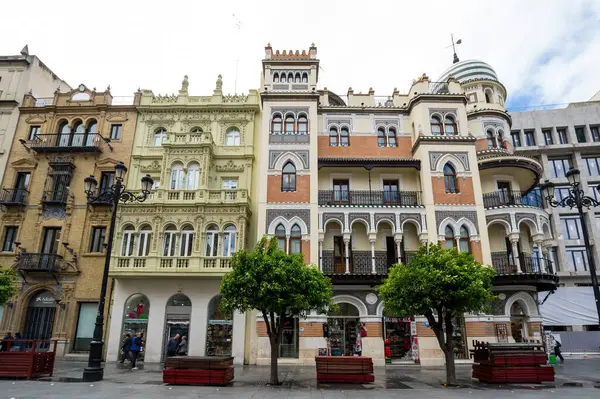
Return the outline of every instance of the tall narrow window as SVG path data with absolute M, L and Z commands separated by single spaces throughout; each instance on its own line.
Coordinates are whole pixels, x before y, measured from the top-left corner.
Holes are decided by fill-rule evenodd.
M 171 178 L 170 189 L 173 190 L 179 190 L 183 189 L 183 176 L 184 178 L 183 164 L 179 163 L 176 163 L 172 165 L 171 170 Z
M 591 126 L 590 129 L 592 137 L 592 140 L 595 142 L 600 142 L 600 128 L 597 126 Z
M 391 147 L 396 147 L 397 145 L 396 132 L 395 128 L 389 128 L 388 133 L 388 146 Z
M 293 134 L 294 132 L 294 130 L 295 120 L 293 115 L 287 115 L 285 118 L 285 133 L 288 134 Z
M 89 252 L 95 253 L 99 253 L 103 252 L 104 248 L 105 239 L 106 233 L 106 227 L 93 227 L 90 240 L 90 247 Z
M 60 146 L 67 146 L 69 145 L 70 137 L 70 129 L 68 124 L 69 123 L 65 121 L 60 123 L 58 130 L 59 131 L 58 144 Z
M 453 230 L 452 227 L 448 226 L 445 229 L 445 245 L 446 249 L 449 249 L 456 248 L 456 243 Z
M 110 134 L 110 139 L 113 140 L 120 140 L 121 136 L 122 126 L 122 124 L 113 124 L 111 125 Z
M 536 144 L 535 138 L 535 134 L 534 130 L 527 130 L 525 131 L 524 132 L 526 145 L 529 146 L 535 146 Z
M 227 257 L 231 256 L 235 252 L 236 244 L 236 227 L 230 224 L 224 228 L 223 237 L 223 242 L 222 255 Z
M 282 119 L 280 114 L 275 114 L 272 119 L 271 126 L 271 133 L 274 134 L 281 134 L 282 130 Z
M 458 193 L 458 190 L 456 178 L 456 173 L 454 168 L 449 163 L 444 166 L 444 175 L 445 191 L 448 193 Z
M 288 251 L 292 254 L 297 254 L 301 253 L 301 230 L 298 224 L 294 224 L 291 229 L 290 240 L 290 251 Z
M 286 232 L 284 227 L 282 224 L 278 224 L 275 230 L 275 235 L 277 238 L 278 246 L 280 250 L 286 251 Z
M 497 138 L 498 136 L 498 146 L 501 148 L 506 148 L 506 146 L 504 140 L 504 134 L 502 130 L 499 130 L 498 133 Z
M 16 239 L 18 230 L 18 226 L 6 226 L 5 229 L 2 248 L 2 252 L 10 252 L 14 251 L 14 243 Z
M 568 137 L 567 132 L 565 128 L 557 128 L 557 130 L 558 140 L 560 144 L 568 144 Z
M 289 72 L 287 77 L 288 83 L 293 83 L 294 81 L 294 76 L 292 72 Z
M 457 134 L 457 126 L 455 120 L 452 116 L 446 116 L 444 122 L 444 129 L 445 135 L 447 135 L 452 136 Z
M 35 140 L 39 138 L 40 130 L 41 127 L 39 126 L 30 126 L 29 135 L 29 140 Z
M 208 227 L 206 234 L 206 243 L 205 256 L 217 256 L 218 230 L 216 225 L 212 225 Z
M 18 172 L 16 178 L 14 190 L 12 197 L 13 202 L 18 203 L 24 203 L 27 197 L 30 180 L 30 176 L 31 176 L 29 172 Z
M 188 164 L 188 168 L 186 182 L 186 190 L 197 190 L 199 187 L 200 167 L 199 163 L 193 162 Z
M 348 202 L 350 198 L 349 189 L 349 180 L 339 180 L 335 179 L 337 180 L 333 180 L 333 186 L 334 202 Z
M 300 115 L 298 118 L 298 133 L 304 135 L 308 133 L 308 121 L 306 115 Z
M 437 116 L 433 115 L 435 116 L 431 116 L 430 122 L 431 126 L 431 131 L 432 135 L 441 135 L 442 133 L 442 124 L 441 119 Z
M 496 140 L 495 133 L 493 129 L 488 129 L 486 132 L 488 144 L 488 148 L 496 148 Z
M 162 256 L 175 256 L 175 250 L 177 242 L 177 238 L 178 234 L 174 225 L 168 225 L 165 229 L 163 236 L 163 247 Z
M 308 83 L 308 75 L 307 73 L 303 73 L 302 76 L 302 83 Z
M 513 147 L 520 147 L 521 145 L 520 131 L 511 131 L 511 135 L 512 139 Z
M 493 101 L 493 95 L 490 89 L 486 89 L 484 93 L 485 95 L 486 104 L 487 103 L 492 103 Z
M 285 73 L 282 73 L 280 78 L 280 82 L 282 83 L 286 83 L 287 82 L 286 75 Z
M 238 128 L 229 128 L 226 135 L 226 145 L 229 146 L 239 146 L 241 143 L 240 134 L 239 130 L 236 129 Z
M 385 133 L 384 128 L 379 128 L 377 131 L 377 137 L 378 147 L 385 147 L 386 143 L 385 137 Z
M 86 130 L 84 125 L 83 122 L 79 121 L 74 124 L 72 138 L 71 143 L 70 145 L 79 147 L 83 145 L 84 141 L 85 132 Z
M 282 191 L 287 192 L 291 192 L 296 191 L 296 169 L 292 162 L 287 162 L 282 170 Z
M 459 241 L 460 251 L 464 252 L 471 253 L 470 248 L 470 239 L 468 231 L 466 227 L 462 226 L 460 229 L 460 237 Z
M 105 193 L 110 191 L 114 183 L 115 176 L 115 172 L 102 172 L 101 175 L 99 187 L 99 192 L 100 194 Z
M 152 237 L 152 228 L 148 225 L 144 225 L 141 229 L 139 235 L 137 252 L 137 256 L 146 256 L 149 254 L 151 237 Z
M 544 137 L 544 141 L 546 145 L 552 145 L 553 143 L 552 133 L 551 129 L 546 129 L 542 131 Z
M 88 123 L 88 126 L 85 131 L 85 135 L 83 137 L 82 141 L 82 145 L 89 146 L 93 146 L 95 142 L 97 131 L 98 123 L 94 120 L 93 120 Z
M 399 185 L 398 180 L 383 180 L 384 198 L 384 202 L 387 204 L 399 204 Z
M 160 128 L 155 131 L 154 136 L 154 146 L 161 146 L 165 141 L 167 136 L 167 132 L 165 128 Z
M 194 231 L 192 227 L 188 225 L 183 227 L 181 234 L 180 245 L 179 256 L 191 256 L 192 254 L 193 243 L 194 235 Z
M 295 83 L 301 83 L 301 78 L 300 73 L 297 72 L 295 75 Z
M 584 143 L 588 140 L 586 140 L 585 129 L 583 126 L 577 126 L 579 127 L 575 127 L 575 131 L 578 143 Z
M 339 141 L 338 132 L 336 128 L 335 127 L 331 127 L 329 133 L 329 142 L 330 146 L 337 146 L 339 145 Z
M 57 254 L 58 245 L 60 238 L 61 228 L 49 227 L 45 227 L 43 234 L 43 239 L 41 252 L 47 254 Z
M 277 73 L 275 73 L 273 77 L 273 83 L 279 83 L 279 74 Z
M 133 256 L 134 243 L 135 233 L 133 226 L 129 225 L 124 228 L 121 244 L 121 256 Z
M 349 131 L 347 127 L 342 127 L 340 130 L 340 145 L 345 147 L 349 146 Z

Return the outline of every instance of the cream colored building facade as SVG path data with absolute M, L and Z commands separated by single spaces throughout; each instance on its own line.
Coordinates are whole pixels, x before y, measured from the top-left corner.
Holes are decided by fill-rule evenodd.
M 0 177 L 4 175 L 19 117 L 19 108 L 22 104 L 24 96 L 29 93 L 35 96 L 39 105 L 51 103 L 55 91 L 69 92 L 71 87 L 50 70 L 38 57 L 29 54 L 28 45 L 21 50 L 20 55 L 8 56 L 0 56 Z
M 188 79 L 186 75 L 177 96 L 156 96 L 149 90 L 142 90 L 135 139 L 127 185 L 131 190 L 140 190 L 140 178 L 148 173 L 155 181 L 155 189 L 144 203 L 123 204 L 119 208 L 117 231 L 109 275 L 115 279 L 107 360 L 114 361 L 118 357 L 122 334 L 141 332 L 145 335 L 145 361 L 156 362 L 163 360 L 168 339 L 177 333 L 188 336 L 190 356 L 234 354 L 236 363 L 243 363 L 247 320 L 243 314 L 224 315 L 218 310 L 220 278 L 229 270 L 229 260 L 232 253 L 253 244 L 255 236 L 249 232 L 249 223 L 252 216 L 254 177 L 254 142 L 259 126 L 260 107 L 258 93 L 252 90 L 248 95 L 223 95 L 221 75 L 211 96 L 191 96 L 188 92 Z
M 281 248 L 292 253 L 303 253 L 306 262 L 320 268 L 334 283 L 334 302 L 341 304 L 339 313 L 286 321 L 281 362 L 312 364 L 319 348 L 327 348 L 322 327 L 327 324 L 331 350 L 340 355 L 352 355 L 356 350 L 356 329 L 359 322 L 369 330 L 362 340 L 362 353 L 384 364 L 384 340 L 391 340 L 393 361 L 418 361 L 424 366 L 442 364 L 443 356 L 425 319 L 416 315 L 388 315 L 375 289 L 393 263 L 406 262 L 422 243 L 441 241 L 447 246 L 471 252 L 477 260 L 498 270 L 494 289 L 500 298 L 491 315 L 467 315 L 457 319 L 456 359 L 467 361 L 471 340 L 519 340 L 540 335 L 541 329 L 536 292 L 554 288 L 558 280 L 546 255 L 551 236 L 548 219 L 534 190 L 542 173 L 542 165 L 535 159 L 515 153 L 507 138 L 512 122 L 504 107 L 507 92 L 490 65 L 472 60 L 456 63 L 435 82 L 425 75 L 414 81 L 408 93 L 393 92 L 390 96 L 378 97 L 372 89 L 360 94 L 351 89 L 343 97 L 327 89 L 317 90 L 319 66 L 316 46 L 303 51 L 275 51 L 267 45 L 260 79 L 263 115 L 256 146 L 258 175 L 267 179 L 256 179 L 258 203 L 256 225 L 257 235 L 278 236 Z M 250 364 L 268 364 L 270 355 L 264 323 L 257 315 L 250 347 Z

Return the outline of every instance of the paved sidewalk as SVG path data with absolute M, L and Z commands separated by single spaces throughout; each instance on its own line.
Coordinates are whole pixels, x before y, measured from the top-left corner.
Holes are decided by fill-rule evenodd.
M 163 386 L 160 364 L 147 364 L 144 369 L 135 371 L 118 367 L 114 362 L 105 366 L 105 381 L 93 384 L 78 382 L 60 382 L 73 378 L 79 379 L 86 363 L 70 361 L 57 361 L 53 381 L 26 381 L 0 380 L 0 398 L 24 399 L 29 398 L 93 399 L 100 398 L 232 398 L 364 398 L 368 397 L 385 398 L 409 397 L 431 398 L 498 397 L 497 389 L 504 391 L 503 395 L 517 395 L 521 398 L 546 398 L 550 396 L 576 398 L 600 398 L 600 389 L 594 388 L 600 381 L 600 359 L 572 360 L 556 367 L 557 379 L 555 384 L 481 384 L 470 379 L 471 365 L 457 365 L 457 375 L 462 389 L 444 388 L 445 372 L 443 368 L 427 369 L 414 366 L 391 366 L 375 368 L 375 384 L 317 384 L 315 367 L 279 366 L 281 387 L 268 387 L 270 368 L 260 366 L 240 366 L 235 368 L 235 381 L 227 387 L 179 386 Z

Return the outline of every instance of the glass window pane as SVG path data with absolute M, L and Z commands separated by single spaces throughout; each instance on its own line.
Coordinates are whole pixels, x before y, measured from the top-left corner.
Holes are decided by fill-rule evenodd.
M 98 307 L 98 303 L 80 303 L 79 313 L 76 333 L 75 342 L 73 350 L 77 352 L 82 352 L 89 351 L 90 343 L 92 339 Z

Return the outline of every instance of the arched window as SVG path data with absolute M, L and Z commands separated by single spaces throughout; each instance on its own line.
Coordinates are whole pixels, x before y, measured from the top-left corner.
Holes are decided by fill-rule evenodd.
M 300 226 L 299 228 L 298 224 L 294 224 L 291 229 L 290 242 L 290 251 L 288 251 L 292 254 L 297 254 L 301 253 L 301 235 L 302 237 Z
M 192 256 L 192 251 L 193 245 L 194 233 L 193 226 L 187 225 L 182 228 L 181 234 L 181 239 L 179 255 L 182 256 Z
M 148 298 L 145 295 L 137 293 L 129 297 L 125 303 L 124 310 L 124 314 L 122 330 L 122 334 L 130 334 L 132 337 L 139 332 L 143 333 L 147 331 L 150 306 Z
M 188 164 L 188 168 L 186 183 L 186 190 L 196 190 L 199 188 L 200 166 L 197 162 L 192 162 Z
M 210 300 L 208 307 L 208 318 L 206 338 L 206 356 L 232 356 L 233 328 L 233 315 L 230 313 L 225 313 L 220 309 L 221 295 L 217 295 Z
M 284 166 L 282 170 L 282 186 L 281 191 L 286 192 L 291 192 L 296 191 L 296 168 L 292 162 L 287 162 Z
M 121 248 L 121 256 L 132 256 L 133 254 L 135 242 L 135 233 L 133 225 L 128 225 L 124 228 L 122 237 Z
M 396 133 L 396 129 L 392 127 L 388 129 L 388 146 L 391 147 L 396 147 L 397 145 Z
M 282 224 L 278 224 L 275 230 L 275 235 L 277 238 L 278 246 L 280 250 L 286 251 L 286 232 L 284 227 Z
M 137 256 L 147 256 L 149 253 L 152 234 L 152 228 L 148 225 L 143 225 L 138 236 L 138 243 Z
M 167 134 L 166 129 L 161 127 L 162 128 L 157 129 L 155 133 L 154 134 L 154 146 L 161 146 L 164 142 L 166 139 Z
M 166 227 L 163 236 L 163 247 L 162 256 L 175 256 L 175 250 L 177 243 L 177 239 L 178 233 L 175 226 L 171 224 Z
M 275 73 L 273 77 L 273 83 L 279 83 L 279 74 L 277 73 Z
M 308 75 L 306 72 L 302 74 L 302 83 L 308 83 Z
M 504 137 L 503 130 L 499 130 L 498 133 L 498 146 L 502 148 L 506 148 L 506 146 L 504 142 Z
M 202 128 L 198 127 L 195 127 L 191 129 L 190 133 L 195 134 L 199 134 L 203 132 Z
M 60 146 L 67 146 L 69 145 L 70 135 L 70 129 L 67 121 L 64 121 L 60 123 L 58 130 L 59 131 L 58 144 Z
M 73 146 L 82 146 L 84 142 L 85 136 L 86 135 L 85 128 L 83 124 L 83 122 L 79 121 L 74 124 L 73 129 L 73 136 L 71 144 Z
M 455 121 L 455 120 L 452 116 L 446 115 L 448 116 L 445 116 L 444 124 L 444 128 L 445 134 L 446 135 L 452 136 L 457 134 L 457 127 Z
M 349 146 L 349 131 L 347 127 L 342 127 L 340 130 L 340 145 L 345 147 Z
M 206 237 L 206 247 L 205 256 L 217 256 L 217 249 L 218 229 L 216 225 L 212 225 L 207 228 Z
M 184 175 L 183 164 L 179 162 L 175 162 L 171 167 L 171 173 L 170 190 L 178 190 L 183 189 L 183 181 Z
M 490 89 L 486 89 L 484 92 L 486 101 L 486 103 L 492 103 L 493 101 L 493 95 L 491 90 Z
M 294 81 L 293 73 L 291 72 L 289 72 L 288 75 L 288 83 L 293 83 Z
M 384 128 L 378 128 L 377 135 L 378 148 L 379 147 L 385 147 L 386 145 L 386 141 Z
M 432 115 L 430 120 L 431 128 L 432 135 L 441 135 L 442 133 L 442 125 L 441 120 L 438 116 L 434 115 Z
M 488 148 L 496 148 L 497 145 L 496 140 L 495 133 L 493 129 L 488 129 L 486 132 L 488 144 Z
M 329 142 L 330 146 L 338 146 L 339 144 L 339 138 L 337 128 L 333 127 L 330 128 L 329 137 Z
M 301 78 L 300 73 L 297 72 L 295 75 L 295 83 L 299 83 L 301 82 Z
M 285 133 L 288 134 L 292 134 L 294 133 L 294 129 L 295 119 L 293 115 L 289 114 L 285 116 Z
M 444 167 L 444 175 L 445 191 L 448 193 L 458 193 L 457 181 L 456 180 L 456 173 L 454 168 L 448 162 Z
M 460 251 L 470 253 L 470 242 L 469 233 L 466 227 L 461 225 L 460 232 L 459 247 Z
M 303 114 L 298 117 L 298 133 L 304 135 L 308 133 L 308 120 L 306 116 L 306 115 Z
M 96 121 L 97 120 L 92 120 L 87 123 L 89 124 L 88 125 L 86 131 L 85 139 L 84 140 L 85 146 L 93 146 L 94 144 L 95 139 L 97 131 L 97 127 L 98 125 Z
M 282 73 L 280 78 L 280 82 L 282 83 L 286 83 L 286 74 L 284 73 Z
M 238 129 L 234 127 L 228 129 L 226 136 L 226 145 L 229 146 L 239 146 L 240 144 L 240 133 Z
M 447 249 L 451 249 L 456 247 L 456 243 L 453 230 L 452 227 L 448 226 L 445 229 L 445 246 Z
M 229 224 L 224 228 L 223 237 L 223 247 L 222 256 L 230 257 L 235 252 L 236 246 L 236 228 L 233 224 Z
M 282 119 L 280 114 L 274 114 L 272 119 L 271 126 L 271 133 L 274 134 L 281 134 L 282 130 Z

